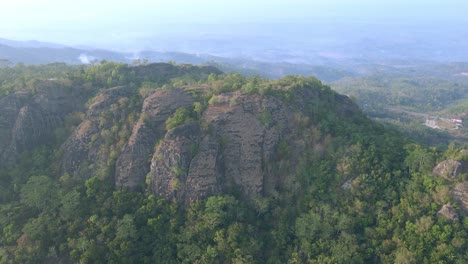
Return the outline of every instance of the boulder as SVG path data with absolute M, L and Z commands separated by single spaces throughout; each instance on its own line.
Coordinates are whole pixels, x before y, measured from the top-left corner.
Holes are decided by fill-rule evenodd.
M 458 221 L 459 219 L 459 217 L 456 211 L 450 203 L 447 203 L 449 204 L 445 204 L 437 213 L 437 216 L 440 217 L 444 217 L 450 220 L 454 221 Z
M 466 162 L 454 160 L 446 160 L 441 162 L 433 169 L 433 173 L 438 176 L 449 178 L 454 178 L 458 177 L 461 173 L 468 173 L 468 164 L 466 164 Z
M 468 213 L 468 181 L 458 183 L 452 188 L 451 193 L 454 198 L 458 203 L 465 213 Z

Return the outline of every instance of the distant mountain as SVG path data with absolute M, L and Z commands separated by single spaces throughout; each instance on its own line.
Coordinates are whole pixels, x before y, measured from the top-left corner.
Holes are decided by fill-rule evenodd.
M 139 58 L 146 59 L 151 62 L 161 62 L 174 61 L 178 63 L 199 64 L 207 64 L 215 66 L 225 72 L 238 72 L 245 76 L 259 75 L 269 78 L 280 78 L 289 75 L 295 75 L 314 76 L 324 81 L 329 82 L 337 80 L 346 77 L 356 76 L 357 74 L 351 70 L 337 64 L 323 65 L 297 64 L 286 62 L 270 62 L 262 61 L 246 58 L 232 58 L 216 56 L 208 54 L 192 54 L 177 52 L 166 52 L 144 51 L 135 55 Z
M 1 38 L 0 39 L 0 44 L 6 45 L 11 47 L 20 48 L 65 48 L 66 46 L 61 44 L 45 42 L 37 41 L 38 40 L 20 41 L 12 40 Z
M 63 62 L 69 64 L 89 63 L 93 60 L 110 60 L 120 62 L 127 61 L 125 54 L 102 50 L 90 50 L 78 49 L 70 47 L 61 46 L 58 44 L 51 44 L 51 46 L 47 46 L 47 43 L 36 42 L 26 42 L 22 43 L 13 41 L 11 42 L 14 46 L 4 44 L 0 44 L 0 59 L 5 59 L 13 63 L 36 64 L 45 64 L 57 62 Z M 10 41 L 3 41 L 4 43 L 8 43 Z
M 3 65 L 15 64 L 19 63 L 35 65 L 62 62 L 69 64 L 86 64 L 96 61 L 104 60 L 118 62 L 131 63 L 139 59 L 141 63 L 145 60 L 149 62 L 164 62 L 173 61 L 177 63 L 200 64 L 207 64 L 215 66 L 227 72 L 239 72 L 246 76 L 259 75 L 270 78 L 280 78 L 289 74 L 299 74 L 309 76 L 315 76 L 325 81 L 334 81 L 344 77 L 355 76 L 354 72 L 344 69 L 337 64 L 330 62 L 331 66 L 327 65 L 317 65 L 297 64 L 286 62 L 259 61 L 248 58 L 231 58 L 218 56 L 207 54 L 193 54 L 178 52 L 161 52 L 148 50 L 139 52 L 131 53 L 81 48 L 68 47 L 58 44 L 33 41 L 25 41 L 25 42 L 0 39 L 0 60 L 4 61 Z
M 359 44 L 351 43 L 341 52 L 331 52 L 335 48 L 336 43 L 328 47 L 324 46 L 320 49 L 314 50 L 308 43 L 304 43 L 299 47 L 292 46 L 273 49 L 267 45 L 264 50 L 256 49 L 258 45 L 255 41 L 243 51 L 238 50 L 244 45 L 236 39 L 231 42 L 220 42 L 220 47 L 214 47 L 212 43 L 206 42 L 206 47 L 199 43 L 188 44 L 191 51 L 200 49 L 201 53 L 173 52 L 165 52 L 148 49 L 136 52 L 124 52 L 112 51 L 87 47 L 69 47 L 59 44 L 34 41 L 16 41 L 4 39 L 0 39 L 0 66 L 20 63 L 37 65 L 58 62 L 63 62 L 69 64 L 86 64 L 101 60 L 130 63 L 140 60 L 136 63 L 159 62 L 166 62 L 170 61 L 186 64 L 206 64 L 218 67 L 225 72 L 238 72 L 246 76 L 258 75 L 270 78 L 280 78 L 286 75 L 297 75 L 314 76 L 326 82 L 332 82 L 347 77 L 353 77 L 367 75 L 377 72 L 382 72 L 399 74 L 407 69 L 413 68 L 417 69 L 429 68 L 425 72 L 435 75 L 447 74 L 434 69 L 434 61 L 419 59 L 409 59 L 405 52 L 400 53 L 401 46 L 388 44 L 394 51 L 388 52 L 383 49 L 377 50 L 381 45 L 372 41 Z M 221 49 L 230 47 L 238 42 L 238 48 L 233 47 L 233 53 L 221 55 L 214 54 L 223 54 Z M 175 45 L 173 50 L 177 50 L 179 46 Z M 425 58 L 424 54 L 420 53 L 420 57 Z M 465 57 L 459 56 L 461 62 Z M 395 53 L 403 56 L 396 57 Z M 364 47 L 366 52 L 361 52 Z M 157 44 L 152 48 L 158 48 Z

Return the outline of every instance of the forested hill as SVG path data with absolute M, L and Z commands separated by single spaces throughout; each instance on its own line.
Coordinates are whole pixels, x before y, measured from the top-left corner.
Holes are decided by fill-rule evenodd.
M 222 73 L 215 68 L 189 65 L 155 64 L 133 66 L 109 62 L 91 66 L 71 66 L 61 65 L 0 67 L 0 248 L 0 263 L 356 263 L 466 263 L 468 257 L 466 184 L 468 156 L 465 148 L 452 145 L 445 152 L 413 143 L 396 132 L 366 118 L 350 99 L 333 91 L 314 77 L 290 76 L 276 80 Z
M 382 70 L 371 75 L 353 78 L 346 78 L 333 83 L 332 87 L 337 91 L 356 98 L 356 102 L 369 117 L 391 124 L 399 129 L 406 135 L 419 142 L 432 145 L 447 145 L 454 140 L 463 143 L 468 142 L 468 130 L 466 124 L 468 116 L 468 78 L 464 74 L 468 69 L 468 63 L 453 63 L 444 65 L 409 66 L 396 70 Z M 427 120 L 431 120 L 436 124 L 431 128 L 424 125 Z M 458 119 L 462 120 L 459 124 L 451 123 L 450 119 Z

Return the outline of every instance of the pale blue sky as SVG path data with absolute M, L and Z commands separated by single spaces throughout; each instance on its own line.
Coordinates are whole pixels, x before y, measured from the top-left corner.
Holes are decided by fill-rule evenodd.
M 199 24 L 219 25 L 211 30 L 222 32 L 223 25 L 246 24 L 252 25 L 266 23 L 306 23 L 343 21 L 385 23 L 422 23 L 426 25 L 433 23 L 449 23 L 468 26 L 468 0 L 320 0 L 238 0 L 234 1 L 212 0 L 81 0 L 0 0 L 0 38 L 23 40 L 32 39 L 78 45 L 94 44 L 99 43 L 98 38 L 110 40 L 122 37 L 139 39 L 149 35 L 179 34 L 196 31 Z

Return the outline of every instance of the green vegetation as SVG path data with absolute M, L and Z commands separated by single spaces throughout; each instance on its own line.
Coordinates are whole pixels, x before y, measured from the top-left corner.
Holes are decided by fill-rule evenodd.
M 264 109 L 258 117 L 258 119 L 264 126 L 268 126 L 272 119 L 272 115 L 267 111 L 269 110 Z
M 462 213 L 458 222 L 435 216 L 442 205 L 451 202 L 457 207 L 449 191 L 454 183 L 433 175 L 430 170 L 439 161 L 448 158 L 466 159 L 460 151 L 468 146 L 451 145 L 444 151 L 418 144 L 404 138 L 393 129 L 369 120 L 358 111 L 349 115 L 339 115 L 336 110 L 345 100 L 315 78 L 294 76 L 272 81 L 257 77 L 245 78 L 237 74 L 196 74 L 190 71 L 190 66 L 163 65 L 159 70 L 160 76 L 150 71 L 151 65 L 133 67 L 108 62 L 88 67 L 49 66 L 0 68 L 0 76 L 10 76 L 0 82 L 1 97 L 23 89 L 42 89 L 38 86 L 24 87 L 22 81 L 41 80 L 60 75 L 70 89 L 83 89 L 89 98 L 113 85 L 127 85 L 135 88 L 135 95 L 121 100 L 99 115 L 100 131 L 94 136 L 94 144 L 110 159 L 86 165 L 98 167 L 96 173 L 78 178 L 60 172 L 61 145 L 78 124 L 87 117 L 80 111 L 67 116 L 52 144 L 26 151 L 17 163 L 9 167 L 0 166 L 0 263 L 52 263 L 57 262 L 98 263 L 465 263 L 468 259 L 468 217 Z M 254 96 L 274 96 L 293 109 L 302 109 L 291 121 L 299 128 L 293 132 L 304 137 L 304 150 L 298 159 L 297 167 L 287 172 L 291 180 L 287 187 L 280 187 L 275 193 L 250 200 L 244 198 L 234 191 L 213 196 L 188 204 L 180 204 L 143 192 L 133 192 L 115 188 L 113 182 L 115 161 L 136 120 L 143 100 L 155 88 L 207 82 L 208 92 L 197 96 L 194 107 L 178 109 L 165 125 L 169 129 L 199 118 L 208 106 L 208 99 L 223 93 L 245 93 Z M 289 159 L 294 146 L 282 139 L 277 147 L 278 169 Z M 274 113 L 266 110 L 257 117 L 265 125 L 275 122 Z M 190 146 L 191 155 L 198 153 L 198 145 Z M 181 188 L 179 179 L 172 182 L 174 189 Z M 172 167 L 177 175 L 185 173 L 181 168 Z M 305 100 L 304 93 L 313 95 L 314 100 Z M 223 146 L 230 138 L 220 138 Z M 345 182 L 350 182 L 350 188 L 342 187 Z
M 466 119 L 467 114 L 468 78 L 456 75 L 464 68 L 462 64 L 459 69 L 456 65 L 450 65 L 426 67 L 422 66 L 407 69 L 403 69 L 398 72 L 384 71 L 363 77 L 347 78 L 332 83 L 333 88 L 339 92 L 353 97 L 367 115 L 373 118 L 398 127 L 401 132 L 420 143 L 443 146 L 454 140 L 464 143 L 468 142 L 467 124 L 455 130 L 451 129 L 434 130 L 423 125 L 426 119 L 436 119 L 440 117 L 449 119 L 459 117 Z
M 166 129 L 169 130 L 175 127 L 194 120 L 190 118 L 191 112 L 185 108 L 180 108 L 178 109 L 177 109 L 173 116 L 167 119 L 165 123 L 166 125 Z
M 80 90 L 84 91 L 126 85 L 140 88 L 143 96 L 147 90 L 153 90 L 166 84 L 170 85 L 175 84 L 181 85 L 194 84 L 206 79 L 212 69 L 207 68 L 195 71 L 196 66 L 184 65 L 179 66 L 161 63 L 138 66 L 130 66 L 126 64 L 120 63 L 102 61 L 101 63 L 90 66 L 80 65 L 72 66 L 61 63 L 50 64 L 41 66 L 26 66 L 19 64 L 13 67 L 0 67 L 0 97 L 16 91 L 34 91 L 55 84 L 59 86 L 71 89 L 75 89 L 79 86 Z M 155 72 L 159 74 L 151 74 Z
M 355 96 L 370 111 L 377 110 L 387 107 L 400 107 L 405 110 L 411 111 L 428 112 L 440 111 L 449 105 L 457 101 L 465 98 L 468 93 L 468 89 L 466 86 L 467 81 L 459 78 L 447 79 L 440 79 L 424 77 L 403 77 L 381 74 L 377 74 L 367 77 L 341 80 L 335 83 L 334 87 L 341 92 Z

